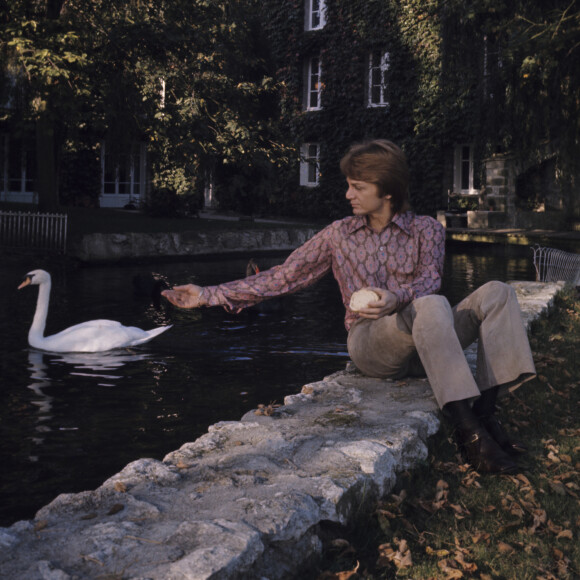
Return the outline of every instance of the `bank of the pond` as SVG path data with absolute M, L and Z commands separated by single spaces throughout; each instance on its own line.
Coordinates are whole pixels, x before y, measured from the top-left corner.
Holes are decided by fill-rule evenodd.
M 301 394 L 288 396 L 281 407 L 264 406 L 248 413 L 238 421 L 217 423 L 203 436 L 168 454 L 163 461 L 138 459 L 93 491 L 60 496 L 39 511 L 33 521 L 22 521 L 0 531 L 0 577 L 33 580 L 112 577 L 164 579 L 290 578 L 320 554 L 319 525 L 324 522 L 346 523 L 394 487 L 398 473 L 427 458 L 426 439 L 439 429 L 439 415 L 426 380 L 389 381 L 366 378 L 349 369 L 303 387 Z M 547 311 L 562 285 L 513 282 L 527 325 Z M 475 357 L 473 347 L 466 352 L 472 365 Z
M 236 218 L 214 214 L 207 214 L 209 221 L 222 223 L 224 227 L 203 228 L 170 232 L 155 231 L 149 232 L 138 231 L 122 233 L 92 232 L 75 238 L 70 244 L 68 252 L 70 257 L 88 263 L 110 263 L 137 260 L 167 259 L 253 251 L 292 250 L 301 245 L 321 229 L 322 225 L 306 224 L 287 224 L 273 220 L 261 220 L 261 227 L 256 227 L 254 222 L 248 221 L 241 227 Z M 572 252 L 580 250 L 580 231 L 561 231 L 551 230 L 447 228 L 446 238 L 450 242 L 462 243 L 531 246 L 537 244 L 543 246 L 552 246 Z M 231 227 L 233 219 L 236 227 Z
M 580 251 L 580 231 L 568 230 L 549 230 L 509 228 L 501 229 L 447 228 L 446 235 L 447 242 L 482 244 L 495 244 L 525 246 L 533 246 L 537 244 L 541 246 L 554 247 L 562 250 L 574 252 Z

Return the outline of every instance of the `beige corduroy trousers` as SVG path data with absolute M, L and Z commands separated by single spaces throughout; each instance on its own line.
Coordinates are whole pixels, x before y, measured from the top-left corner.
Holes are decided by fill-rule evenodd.
M 520 308 L 514 291 L 509 285 L 492 280 L 479 288 L 453 308 L 444 296 L 432 295 L 418 298 L 398 313 L 375 320 L 359 319 L 350 330 L 348 337 L 348 349 L 350 357 L 360 371 L 367 376 L 396 379 L 411 375 L 426 374 L 440 408 L 452 401 L 477 398 L 484 390 L 498 386 L 512 390 L 534 377 L 536 372 Z M 472 373 L 463 350 L 478 339 L 476 374 Z

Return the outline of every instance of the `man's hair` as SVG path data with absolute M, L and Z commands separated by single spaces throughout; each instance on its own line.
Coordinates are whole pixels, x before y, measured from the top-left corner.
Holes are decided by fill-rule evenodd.
M 409 200 L 409 171 L 405 155 L 398 145 L 384 139 L 375 139 L 352 145 L 340 162 L 340 168 L 345 177 L 355 180 L 368 182 L 377 185 L 380 198 L 390 194 L 392 207 L 395 213 L 410 209 Z

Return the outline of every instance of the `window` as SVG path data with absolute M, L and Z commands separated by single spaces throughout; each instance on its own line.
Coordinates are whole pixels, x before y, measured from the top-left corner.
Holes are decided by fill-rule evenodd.
M 307 60 L 305 86 L 305 105 L 306 110 L 317 110 L 321 108 L 321 95 L 322 91 L 321 74 L 321 66 L 319 57 L 313 57 Z
M 115 157 L 107 152 L 106 144 L 103 144 L 103 189 L 102 206 L 107 207 L 121 207 L 128 203 L 139 202 L 145 186 L 145 144 L 135 143 L 130 148 L 129 152 Z
M 384 51 L 376 50 L 370 53 L 369 57 L 368 80 L 368 107 L 378 107 L 387 105 L 387 75 L 389 68 L 389 53 Z
M 209 169 L 204 172 L 204 207 L 209 209 L 218 207 L 217 201 L 215 197 L 215 187 L 214 174 L 213 169 Z
M 472 145 L 458 145 L 455 147 L 454 168 L 454 193 L 469 194 L 473 194 L 477 193 L 473 184 L 474 175 L 473 160 L 473 149 Z
M 326 22 L 325 16 L 326 9 L 325 0 L 305 0 L 305 30 L 315 30 L 323 28 Z
M 302 145 L 301 150 L 300 173 L 300 185 L 311 187 L 318 186 L 320 174 L 319 168 L 320 150 L 320 143 L 307 143 Z
M 30 140 L 14 139 L 3 133 L 0 137 L 0 199 L 4 201 L 15 201 L 29 203 L 34 201 L 34 195 L 36 172 L 36 159 L 34 141 Z

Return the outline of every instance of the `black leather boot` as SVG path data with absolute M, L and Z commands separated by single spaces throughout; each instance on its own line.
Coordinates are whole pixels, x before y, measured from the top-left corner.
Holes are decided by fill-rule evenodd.
M 521 441 L 511 438 L 506 432 L 500 420 L 494 415 L 480 416 L 480 420 L 482 424 L 492 437 L 500 446 L 505 452 L 515 455 L 524 454 L 528 452 L 528 447 Z
M 444 406 L 444 410 L 450 417 L 455 426 L 458 444 L 466 459 L 476 470 L 482 473 L 514 473 L 519 467 L 502 449 L 482 424 L 480 418 L 476 416 L 467 400 L 452 401 Z
M 517 465 L 500 447 L 483 426 L 475 429 L 467 430 L 457 429 L 457 436 L 460 447 L 465 455 L 468 462 L 472 465 L 474 469 L 482 473 L 506 474 L 515 473 L 518 469 Z

